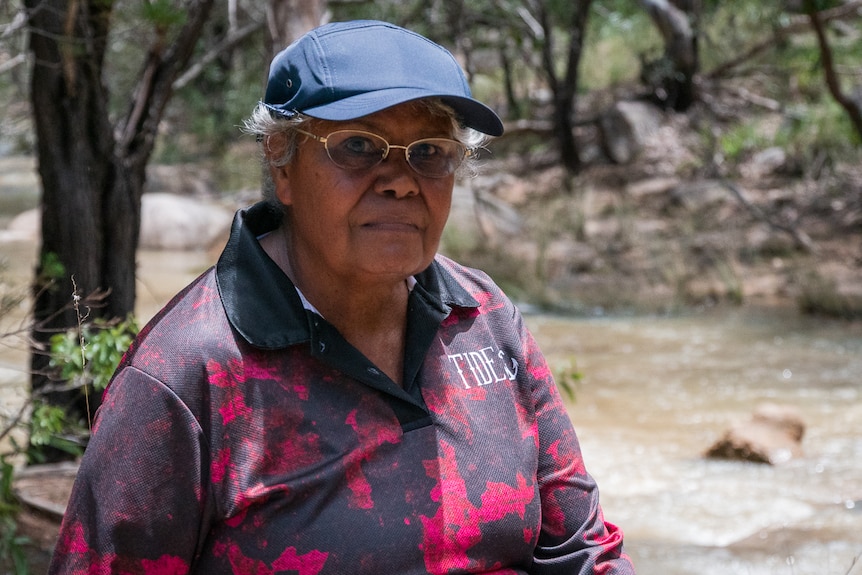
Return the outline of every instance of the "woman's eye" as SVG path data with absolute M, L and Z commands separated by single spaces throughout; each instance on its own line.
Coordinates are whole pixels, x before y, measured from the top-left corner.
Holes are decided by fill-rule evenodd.
M 410 149 L 410 153 L 411 157 L 418 159 L 430 158 L 441 153 L 436 145 L 428 143 L 415 144 Z
M 345 140 L 341 145 L 341 146 L 345 151 L 356 154 L 371 154 L 378 153 L 380 147 L 376 145 L 374 141 L 369 138 L 361 136 L 354 136 Z

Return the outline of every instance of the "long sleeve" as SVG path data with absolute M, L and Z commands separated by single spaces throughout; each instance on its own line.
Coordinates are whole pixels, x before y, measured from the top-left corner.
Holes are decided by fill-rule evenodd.
M 540 536 L 534 554 L 534 562 L 530 572 L 535 575 L 563 574 L 568 575 L 634 575 L 635 571 L 630 559 L 624 554 L 622 532 L 614 525 L 605 521 L 599 501 L 599 489 L 586 469 L 577 436 L 547 364 L 531 334 L 520 324 L 528 363 L 526 370 L 533 381 L 533 394 L 539 446 L 537 478 L 541 497 L 542 521 Z
M 168 388 L 135 368 L 126 367 L 113 381 L 99 410 L 91 441 L 84 456 L 63 523 L 49 574 L 105 574 L 109 573 L 188 574 L 199 544 L 198 535 L 205 520 L 207 476 L 209 472 L 200 426 L 190 412 Z

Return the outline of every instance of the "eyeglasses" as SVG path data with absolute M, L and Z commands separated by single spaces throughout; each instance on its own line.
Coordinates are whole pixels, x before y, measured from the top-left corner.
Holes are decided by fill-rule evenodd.
M 297 132 L 304 134 L 323 144 L 329 157 L 334 164 L 346 170 L 369 170 L 387 158 L 391 149 L 403 149 L 408 165 L 419 175 L 430 178 L 440 178 L 453 174 L 463 161 L 472 151 L 458 141 L 444 138 L 428 138 L 415 141 L 406 146 L 392 145 L 379 135 L 359 130 L 338 130 L 323 137 L 298 129 Z

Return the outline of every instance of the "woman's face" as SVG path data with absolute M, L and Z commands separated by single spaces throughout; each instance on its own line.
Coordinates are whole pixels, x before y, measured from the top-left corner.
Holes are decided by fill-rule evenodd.
M 323 144 L 300 134 L 298 148 L 292 163 L 273 172 L 278 199 L 287 206 L 290 253 L 299 284 L 317 281 L 350 281 L 354 287 L 383 282 L 400 281 L 425 269 L 435 256 L 450 207 L 455 176 L 430 178 L 419 175 L 408 165 L 403 149 L 391 149 L 388 157 L 374 167 L 364 170 L 348 170 L 341 168 L 331 161 Z M 432 116 L 423 108 L 407 103 L 355 120 L 340 122 L 315 120 L 306 127 L 308 132 L 324 137 L 337 130 L 360 130 L 379 135 L 391 144 L 405 146 L 419 139 L 453 137 L 451 120 Z

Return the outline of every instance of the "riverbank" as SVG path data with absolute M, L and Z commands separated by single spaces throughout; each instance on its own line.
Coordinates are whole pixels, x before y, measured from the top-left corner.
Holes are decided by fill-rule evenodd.
M 637 151 L 624 163 L 612 163 L 600 150 L 601 138 L 587 126 L 580 135 L 586 166 L 575 178 L 550 163 L 547 147 L 538 147 L 535 138 L 505 137 L 491 145 L 491 154 L 480 177 L 464 182 L 468 200 L 456 198 L 453 216 L 458 223 L 444 244 L 457 258 L 487 270 L 516 297 L 547 309 L 590 315 L 597 313 L 658 313 L 720 304 L 792 306 L 804 313 L 847 318 L 862 318 L 862 166 L 858 155 L 819 166 L 803 164 L 800 154 L 777 147 L 754 149 L 730 161 L 717 160 L 698 129 L 698 115 L 672 115 L 641 104 L 638 123 L 651 126 L 636 140 Z M 782 116 L 762 113 L 749 120 L 760 125 L 778 124 Z
M 511 126 L 508 134 L 491 142 L 480 156 L 478 175 L 458 180 L 450 218 L 441 249 L 460 262 L 488 271 L 516 300 L 537 308 L 581 315 L 632 313 L 664 313 L 719 304 L 793 306 L 801 312 L 833 317 L 862 318 L 862 164 L 858 156 L 805 165 L 801 153 L 777 147 L 753 149 L 730 160 L 715 159 L 717 152 L 704 140 L 698 114 L 670 114 L 644 104 L 628 103 L 628 111 L 637 110 L 640 133 L 627 144 L 633 150 L 624 162 L 612 162 L 604 150 L 598 122 L 578 128 L 584 168 L 577 176 L 569 176 L 556 163 L 547 135 Z M 203 165 L 150 166 L 147 192 L 191 196 L 197 202 L 234 210 L 259 198 L 254 148 L 242 142 L 230 156 L 248 164 L 246 189 L 224 190 L 218 186 L 218 167 Z M 38 197 L 34 159 L 26 157 L 0 158 L 0 235 L 14 213 L 37 207 Z M 746 112 L 746 119 L 767 131 L 782 121 L 780 112 Z

